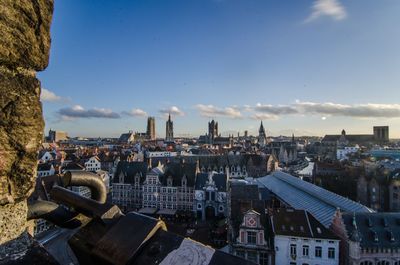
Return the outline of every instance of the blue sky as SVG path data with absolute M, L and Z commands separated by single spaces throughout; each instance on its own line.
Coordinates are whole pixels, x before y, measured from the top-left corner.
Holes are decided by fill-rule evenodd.
M 275 135 L 339 133 L 343 127 L 349 133 L 372 133 L 372 125 L 390 125 L 390 137 L 400 137 L 400 36 L 398 27 L 400 20 L 400 1 L 388 0 L 377 1 L 373 0 L 354 1 L 334 0 L 258 1 L 219 0 L 141 1 L 70 0 L 56 1 L 52 27 L 52 42 L 49 68 L 38 74 L 43 86 L 42 100 L 47 129 L 65 130 L 72 136 L 116 136 L 128 130 L 145 131 L 147 115 L 155 116 L 157 135 L 164 137 L 166 113 L 172 113 L 176 135 L 198 135 L 206 132 L 208 122 L 212 117 L 220 122 L 220 131 L 224 134 L 247 130 L 255 134 L 262 119 L 269 134 Z

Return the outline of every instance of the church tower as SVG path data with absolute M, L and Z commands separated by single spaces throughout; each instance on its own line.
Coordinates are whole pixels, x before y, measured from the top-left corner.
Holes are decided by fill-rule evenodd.
M 146 134 L 149 140 L 154 140 L 156 139 L 155 130 L 155 118 L 153 117 L 148 117 L 147 123 L 147 127 Z
M 258 144 L 262 147 L 266 145 L 266 139 L 267 141 L 266 136 L 265 130 L 264 128 L 262 120 L 261 123 L 259 130 L 258 140 Z
M 168 141 L 172 141 L 174 140 L 173 129 L 173 123 L 171 119 L 171 115 L 169 114 L 168 120 L 166 122 L 166 136 L 165 140 Z
M 218 136 L 218 122 L 215 122 L 213 119 L 212 121 L 208 123 L 208 129 L 209 143 L 213 144 L 212 143 L 214 142 L 214 138 Z

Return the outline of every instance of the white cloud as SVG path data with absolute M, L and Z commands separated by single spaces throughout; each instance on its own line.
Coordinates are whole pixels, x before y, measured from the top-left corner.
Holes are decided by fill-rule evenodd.
M 144 111 L 144 110 L 137 108 L 135 109 L 133 109 L 129 111 L 126 111 L 122 112 L 123 114 L 134 117 L 146 117 L 148 116 L 147 112 Z
M 279 116 L 284 115 L 291 115 L 295 114 L 304 115 L 322 115 L 324 120 L 328 116 L 356 117 L 357 118 L 400 118 L 400 104 L 374 104 L 370 103 L 366 104 L 355 104 L 351 105 L 328 102 L 323 103 L 313 102 L 305 102 L 297 101 L 293 104 L 287 105 L 268 105 L 256 104 L 255 110 L 260 113 Z
M 195 106 L 196 108 L 199 112 L 201 116 L 210 118 L 217 117 L 238 118 L 242 118 L 242 115 L 238 107 L 234 106 L 235 107 L 231 107 L 219 108 L 212 105 L 207 105 L 199 104 Z
M 109 109 L 102 108 L 98 108 L 86 109 L 79 105 L 75 105 L 71 107 L 61 108 L 58 112 L 62 120 L 71 120 L 79 118 L 101 118 L 116 119 L 120 118 L 120 114 L 116 113 Z
M 40 99 L 41 101 L 45 101 L 52 102 L 61 101 L 63 98 L 55 94 L 55 93 L 44 88 L 42 88 L 41 91 Z
M 170 114 L 174 116 L 184 116 L 185 114 L 184 112 L 180 110 L 177 106 L 171 106 L 171 107 L 163 109 L 161 109 L 160 108 L 159 113 L 166 115 Z
M 347 13 L 343 5 L 337 0 L 315 0 L 311 8 L 312 8 L 312 12 L 310 16 L 305 20 L 306 23 L 309 22 L 313 21 L 321 17 L 326 16 L 330 17 L 335 20 L 339 21 L 344 19 L 347 17 Z
M 277 120 L 280 118 L 277 115 L 265 113 L 256 113 L 250 117 L 253 119 L 256 120 Z

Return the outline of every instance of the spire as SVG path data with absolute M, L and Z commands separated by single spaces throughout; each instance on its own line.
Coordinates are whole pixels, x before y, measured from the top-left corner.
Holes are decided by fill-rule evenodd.
M 168 121 L 171 121 L 171 116 L 169 111 Z
M 355 212 L 353 212 L 353 218 L 352 222 L 353 230 L 350 236 L 350 239 L 355 242 L 360 242 L 361 240 L 360 233 L 359 233 L 357 225 L 356 220 Z

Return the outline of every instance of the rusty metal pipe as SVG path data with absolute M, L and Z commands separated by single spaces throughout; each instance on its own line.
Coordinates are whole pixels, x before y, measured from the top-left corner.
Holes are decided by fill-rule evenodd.
M 107 195 L 106 187 L 101 177 L 93 173 L 85 171 L 67 171 L 64 175 L 60 177 L 63 187 L 74 186 L 83 186 L 88 187 L 91 191 L 91 198 L 101 203 L 105 203 Z
M 72 207 L 78 212 L 83 214 L 89 217 L 98 217 L 102 219 L 110 219 L 116 216 L 121 214 L 120 209 L 115 205 L 110 204 L 106 203 L 100 203 L 92 199 L 86 198 L 76 193 L 62 187 L 56 186 L 50 191 L 50 195 L 51 199 L 59 203 L 67 206 Z
M 73 229 L 79 227 L 81 224 L 81 222 L 74 218 L 79 214 L 70 211 L 63 207 L 53 202 L 40 200 L 37 200 L 28 202 L 27 220 L 38 219 L 43 219 L 52 223 L 60 227 Z

